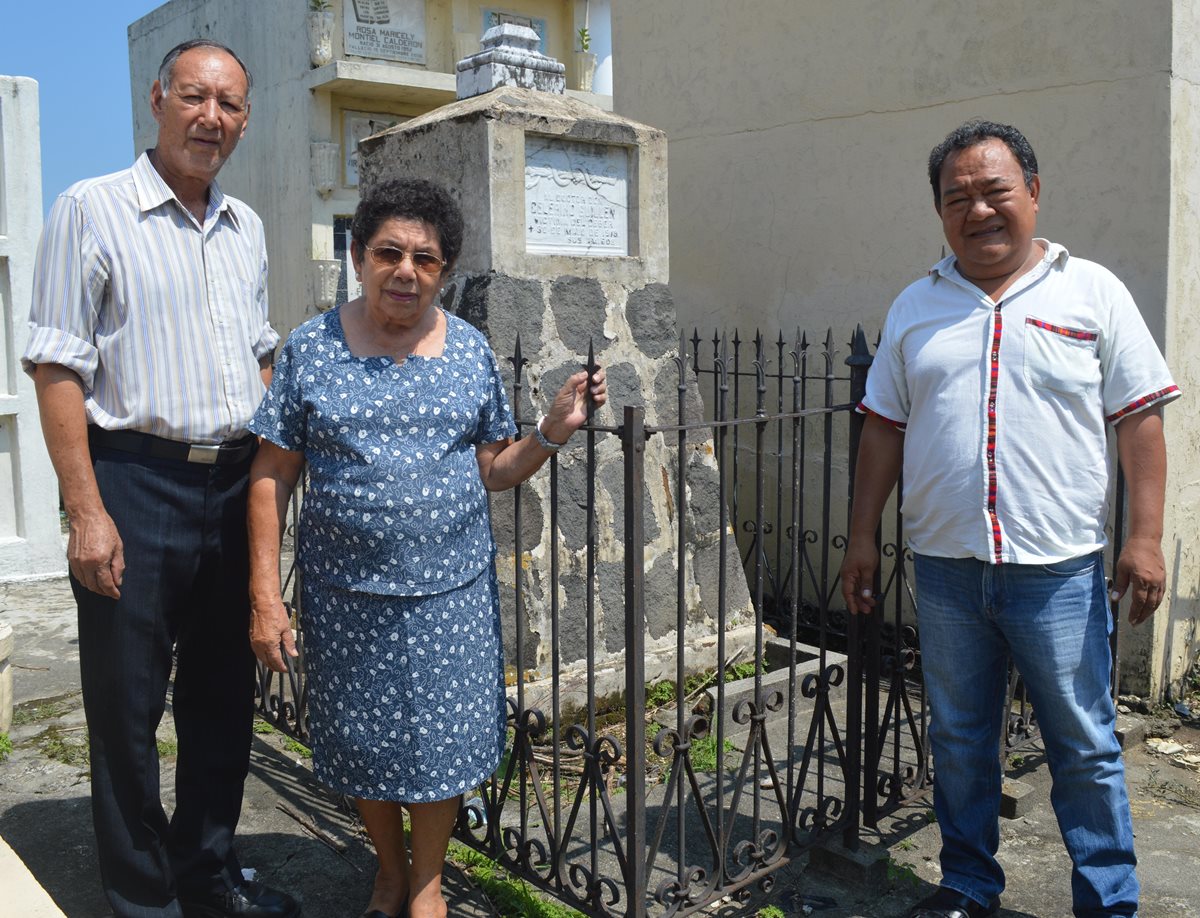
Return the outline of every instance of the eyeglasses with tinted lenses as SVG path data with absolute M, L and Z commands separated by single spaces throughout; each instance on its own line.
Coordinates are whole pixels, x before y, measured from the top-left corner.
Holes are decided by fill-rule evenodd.
M 394 269 L 400 265 L 406 257 L 411 257 L 414 269 L 424 274 L 435 275 L 441 271 L 446 262 L 437 256 L 427 252 L 414 252 L 410 254 L 401 249 L 389 246 L 368 247 L 364 247 L 376 263 L 381 266 Z

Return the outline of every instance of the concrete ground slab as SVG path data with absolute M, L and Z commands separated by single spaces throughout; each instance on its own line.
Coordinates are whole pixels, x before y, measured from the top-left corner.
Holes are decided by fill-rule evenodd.
M 10 734 L 16 748 L 0 769 L 0 916 L 66 915 L 70 918 L 105 918 L 111 914 L 101 888 L 92 829 L 86 751 L 86 730 L 79 687 L 74 601 L 65 578 L 52 581 L 0 584 L 0 620 L 14 624 L 16 721 Z M 257 879 L 289 891 L 302 900 L 304 918 L 340 918 L 361 913 L 369 897 L 375 869 L 374 853 L 352 814 L 313 778 L 307 760 L 286 748 L 282 734 L 255 736 L 238 837 L 238 851 L 243 867 L 255 869 Z M 453 865 L 446 872 L 446 893 L 452 915 L 468 918 L 491 918 L 494 914 L 481 892 Z M 166 810 L 173 808 L 173 756 L 163 757 L 161 779 Z M 169 751 L 175 737 L 169 713 L 159 731 L 160 749 Z M 283 808 L 317 825 L 322 835 L 344 849 L 339 852 L 306 829 Z M 16 909 L 9 890 L 29 893 Z
M 18 723 L 13 727 L 14 753 L 0 768 L 0 834 L 19 859 L 0 859 L 0 914 L 36 914 L 11 911 L 6 896 L 20 863 L 68 918 L 103 918 L 109 914 L 100 889 L 91 825 L 86 758 L 78 758 L 86 733 L 79 696 L 74 604 L 65 580 L 0 586 L 0 620 L 14 623 Z M 258 878 L 302 897 L 306 918 L 358 915 L 368 898 L 374 857 L 351 815 L 313 779 L 307 764 L 276 735 L 256 736 L 238 845 L 244 866 L 258 870 Z M 888 851 L 882 877 L 846 879 L 816 868 L 804 854 L 774 873 L 767 884 L 752 886 L 748 900 L 718 904 L 707 912 L 725 917 L 754 915 L 765 905 L 776 905 L 788 916 L 814 915 L 821 918 L 898 918 L 937 885 L 939 836 L 928 799 L 922 799 L 886 818 L 863 841 Z M 1177 760 L 1152 753 L 1144 742 L 1126 745 L 1127 774 L 1143 885 L 1142 918 L 1200 916 L 1200 774 Z M 1024 816 L 1001 822 L 1000 860 L 1008 877 L 1001 918 L 1070 918 L 1070 868 L 1049 803 L 1050 781 L 1043 754 L 1034 747 L 1008 776 L 1029 786 Z M 490 907 L 465 876 L 453 868 L 446 875 L 452 915 L 481 918 L 492 914 Z M 311 821 L 345 851 L 335 851 L 280 808 L 280 804 Z M 1188 724 L 1172 739 L 1200 749 L 1200 729 Z M 172 764 L 168 755 L 163 768 L 164 798 L 171 807 Z M 172 739 L 168 718 L 160 737 L 168 750 Z M 772 748 L 783 748 L 780 737 L 772 736 Z

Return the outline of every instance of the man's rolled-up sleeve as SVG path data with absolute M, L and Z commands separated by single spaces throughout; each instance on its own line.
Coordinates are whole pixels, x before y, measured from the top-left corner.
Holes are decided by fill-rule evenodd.
M 1172 377 L 1165 361 L 1128 290 L 1116 280 L 1116 287 L 1109 313 L 1109 322 L 1102 339 L 1100 355 L 1103 405 L 1106 421 L 1114 424 L 1123 418 L 1152 406 L 1163 404 L 1179 396 L 1181 392 Z
M 259 335 L 253 346 L 254 357 L 261 362 L 263 357 L 273 354 L 281 338 L 269 321 L 268 284 L 268 263 L 264 237 L 261 241 L 261 253 L 259 274 L 255 288 L 255 315 L 259 317 L 260 322 Z
M 31 374 L 39 363 L 61 364 L 79 375 L 87 391 L 92 389 L 99 360 L 94 337 L 110 274 L 107 254 L 93 233 L 80 201 L 62 194 L 53 204 L 42 232 L 35 261 L 29 324 L 30 333 L 21 361 L 24 371 Z

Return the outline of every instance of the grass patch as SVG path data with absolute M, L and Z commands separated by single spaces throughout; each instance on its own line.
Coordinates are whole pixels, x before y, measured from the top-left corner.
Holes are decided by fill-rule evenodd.
M 177 756 L 178 752 L 178 745 L 177 741 L 169 739 L 157 739 L 156 744 L 157 750 L 160 758 L 171 758 Z
M 887 874 L 889 882 L 894 886 L 901 885 L 915 887 L 919 886 L 921 882 L 911 865 L 898 862 L 889 857 L 887 865 Z
M 480 888 L 502 918 L 583 918 L 581 913 L 557 902 L 551 901 L 532 890 L 526 882 L 511 875 L 507 870 L 476 850 L 452 840 L 448 852 L 449 859 L 464 871 Z
M 268 735 L 276 733 L 277 729 L 271 724 L 261 719 L 255 719 L 253 726 L 253 733 L 259 735 Z
M 293 738 L 288 738 L 283 744 L 283 748 L 287 751 L 297 754 L 306 759 L 311 759 L 312 755 L 311 749 Z
M 662 707 L 675 702 L 677 698 L 676 683 L 673 679 L 646 684 L 646 708 Z M 684 687 L 684 696 L 688 697 L 716 682 L 716 669 L 707 669 L 685 676 Z M 753 661 L 728 665 L 725 670 L 725 683 L 753 677 L 757 671 Z M 762 670 L 764 674 L 769 670 L 764 659 Z
M 10 736 L 5 732 L 0 732 L 0 763 L 4 762 L 11 754 L 13 750 L 13 746 Z
M 39 737 L 37 742 L 38 748 L 47 758 L 69 766 L 84 768 L 90 764 L 90 755 L 86 742 L 75 741 L 71 739 L 57 726 L 50 726 Z
M 756 912 L 755 918 L 787 918 L 786 914 L 776 906 L 771 905 L 763 907 Z
M 23 726 L 60 717 L 72 710 L 72 705 L 65 699 L 60 698 L 28 703 L 19 707 L 14 710 L 12 722 L 14 726 Z
M 691 744 L 691 759 L 693 767 L 697 772 L 715 772 L 718 766 L 717 759 L 715 734 L 709 734 L 698 739 L 693 740 Z M 731 741 L 724 740 L 724 751 L 726 755 L 738 751 Z
M 648 684 L 646 690 L 646 707 L 660 707 L 672 703 L 676 699 L 675 682 L 668 680 Z

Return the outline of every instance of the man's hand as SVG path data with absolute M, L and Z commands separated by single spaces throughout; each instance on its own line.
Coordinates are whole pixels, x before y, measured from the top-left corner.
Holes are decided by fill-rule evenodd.
M 104 511 L 93 514 L 72 516 L 70 520 L 67 555 L 70 572 L 87 590 L 119 600 L 125 565 L 122 540 L 110 516 Z
M 261 602 L 252 601 L 252 607 L 249 636 L 256 657 L 270 670 L 282 673 L 288 671 L 280 649 L 292 658 L 299 656 L 286 607 L 278 597 L 274 597 L 270 600 Z
M 1137 625 L 1151 616 L 1163 599 L 1166 578 L 1164 557 L 1161 548 L 1167 464 L 1161 407 L 1154 406 L 1125 417 L 1116 426 L 1118 456 L 1128 489 L 1128 535 L 1116 564 L 1113 600 L 1120 600 L 1132 583 L 1133 593 L 1128 619 L 1132 625 Z
M 865 419 L 859 446 L 848 548 L 840 572 L 843 597 L 850 614 L 867 614 L 875 607 L 876 600 L 873 594 L 874 578 L 879 566 L 879 554 L 875 544 L 875 536 L 884 506 L 899 477 L 903 457 L 904 433 L 895 426 L 873 413 Z
M 868 614 L 877 604 L 873 594 L 874 577 L 879 563 L 879 555 L 871 539 L 857 540 L 852 539 L 840 570 L 842 594 L 850 614 Z
M 1130 538 L 1124 545 L 1116 565 L 1112 599 L 1119 602 L 1132 584 L 1133 590 L 1128 616 L 1130 624 L 1136 626 L 1146 620 L 1156 611 L 1164 596 L 1166 574 L 1164 558 L 1159 540 L 1152 538 Z

